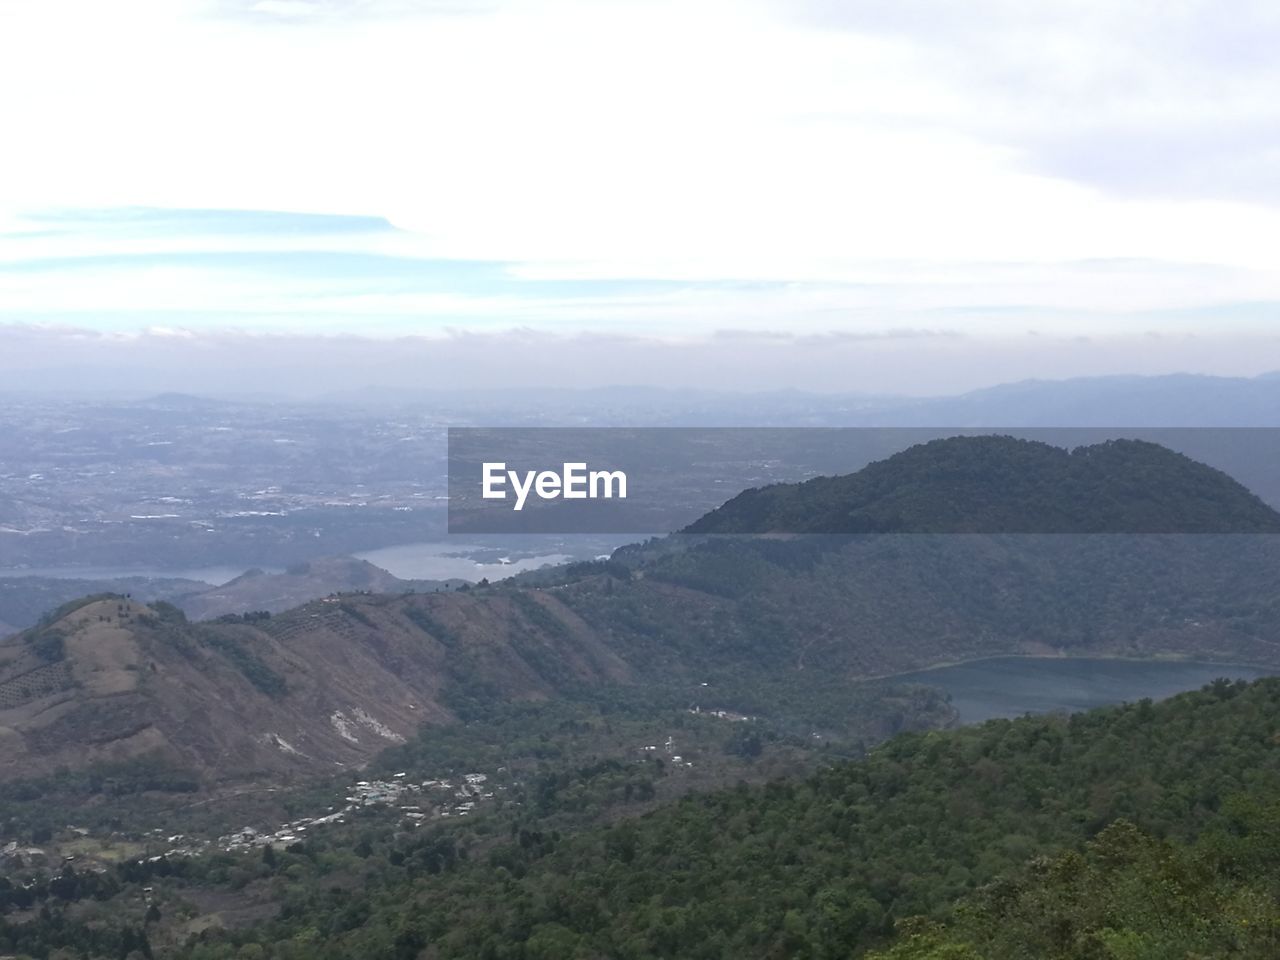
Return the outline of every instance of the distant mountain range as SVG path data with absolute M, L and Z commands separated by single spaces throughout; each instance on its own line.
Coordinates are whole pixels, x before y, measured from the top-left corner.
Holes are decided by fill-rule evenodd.
M 820 394 L 800 390 L 723 392 L 710 390 L 623 386 L 588 389 L 543 389 L 452 391 L 366 391 L 336 394 L 326 400 L 336 406 L 416 408 L 469 412 L 459 423 L 492 420 L 496 414 L 503 422 L 583 425 L 796 426 L 1105 427 L 1280 426 L 1280 371 L 1252 377 L 1226 377 L 1184 373 L 1152 376 L 1120 375 L 1012 382 L 950 396 L 916 397 L 850 393 Z M 168 406 L 204 404 L 204 399 L 169 395 L 153 401 Z M 513 411 L 522 412 L 518 422 L 509 417 Z
M 901 425 L 1081 427 L 1280 427 L 1280 372 L 1249 378 L 1238 378 L 1183 374 L 1159 376 L 1116 376 L 1079 378 L 1057 381 L 1033 380 L 1001 385 L 952 397 L 907 401 L 893 401 L 869 413 L 863 425 L 897 426 Z

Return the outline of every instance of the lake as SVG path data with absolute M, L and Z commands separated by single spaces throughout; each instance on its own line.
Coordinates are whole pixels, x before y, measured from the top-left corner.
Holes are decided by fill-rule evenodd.
M 475 582 L 483 578 L 498 580 L 550 564 L 555 565 L 576 558 L 567 553 L 548 553 L 529 556 L 514 550 L 503 551 L 492 546 L 436 542 L 408 544 L 381 548 L 356 554 L 358 558 L 368 561 L 402 579 L 463 579 Z
M 446 543 L 417 543 L 376 549 L 355 554 L 359 559 L 363 559 L 403 579 L 426 579 L 430 580 L 463 579 L 475 582 L 483 578 L 498 580 L 548 564 L 557 564 L 578 558 L 566 553 L 552 553 L 529 556 L 513 551 L 495 551 L 492 547 Z M 225 565 L 198 568 L 166 569 L 147 567 L 61 567 L 0 569 L 0 577 L 37 577 L 103 580 L 130 577 L 192 579 L 219 586 L 243 574 L 249 567 Z M 512 553 L 509 562 L 502 562 L 494 554 Z M 281 568 L 258 568 L 270 573 L 282 572 Z
M 572 537 L 544 538 L 541 546 L 531 538 L 490 538 L 489 542 L 420 542 L 380 548 L 353 554 L 401 578 L 434 580 L 461 579 L 477 582 L 483 578 L 498 580 L 523 572 L 575 560 L 590 559 L 611 551 L 616 544 L 601 538 Z M 40 577 L 102 580 L 129 577 L 193 579 L 220 586 L 254 566 L 225 565 L 195 568 L 113 567 L 48 567 L 0 568 L 0 578 L 33 576 Z M 260 566 L 267 573 L 280 573 L 282 568 Z
M 1001 657 L 903 674 L 889 678 L 895 681 L 919 683 L 941 688 L 950 695 L 962 723 L 974 723 L 998 717 L 1016 717 L 1027 713 L 1072 712 L 1144 698 L 1159 699 L 1200 687 L 1220 677 L 1250 680 L 1280 672 L 1256 667 L 1192 661 L 1143 661 L 1100 659 Z

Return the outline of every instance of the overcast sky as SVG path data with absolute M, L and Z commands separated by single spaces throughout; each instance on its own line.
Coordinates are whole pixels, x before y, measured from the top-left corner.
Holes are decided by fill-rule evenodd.
M 163 339 L 184 343 L 181 363 L 239 352 L 255 337 L 267 353 L 297 346 L 338 356 L 327 334 L 379 338 L 368 354 L 420 351 L 456 381 L 693 382 L 927 393 L 1028 376 L 1179 370 L 1249 374 L 1280 367 L 1280 6 L 1273 2 L 937 0 L 587 0 L 119 0 L 115 3 L 0 0 L 0 69 L 5 147 L 0 152 L 0 346 L 15 348 L 0 371 L 65 369 L 115 356 L 152 364 Z

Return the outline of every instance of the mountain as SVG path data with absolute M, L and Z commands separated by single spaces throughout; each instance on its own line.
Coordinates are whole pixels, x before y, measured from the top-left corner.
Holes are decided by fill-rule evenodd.
M 80 597 L 105 593 L 126 594 L 145 603 L 157 600 L 170 601 L 193 619 L 208 619 L 251 611 L 280 612 L 331 594 L 361 591 L 379 593 L 428 592 L 459 587 L 463 580 L 403 580 L 366 561 L 351 557 L 330 557 L 294 565 L 280 573 L 268 573 L 255 569 L 219 586 L 195 580 L 174 578 L 128 577 L 88 579 L 30 576 L 0 577 L 0 637 L 35 624 L 49 610 Z
M 412 592 L 428 593 L 460 586 L 463 580 L 407 580 L 399 578 L 369 562 L 352 557 L 334 557 L 296 564 L 281 573 L 267 573 L 260 570 L 251 570 L 222 585 L 190 593 L 174 593 L 167 598 L 193 619 L 209 619 L 224 615 L 263 610 L 277 613 L 330 594 L 357 592 L 385 594 Z
M 627 679 L 628 667 L 547 595 L 521 604 L 497 596 L 483 603 L 455 594 L 445 600 L 434 596 L 326 598 L 277 617 L 252 613 L 233 622 L 190 623 L 177 608 L 160 602 L 150 607 L 121 596 L 104 596 L 69 605 L 36 627 L 0 642 L 0 771 L 7 780 L 146 757 L 209 780 L 322 771 L 359 764 L 387 746 L 402 741 L 422 724 L 448 722 L 454 716 L 448 704 L 477 688 L 505 700 L 546 698 L 562 683 Z
M 798 484 L 781 484 L 745 491 L 689 526 L 686 533 L 1269 533 L 1280 532 L 1280 515 L 1226 474 L 1153 443 L 1121 439 L 1070 450 L 1040 442 L 995 436 L 960 436 L 920 444 L 847 476 L 817 478 Z
M 1012 382 L 949 396 L 913 397 L 894 395 L 813 393 L 792 389 L 746 392 L 620 386 L 579 389 L 437 391 L 359 390 L 331 394 L 324 399 L 345 406 L 359 404 L 490 413 L 490 420 L 512 423 L 518 418 L 536 418 L 539 424 L 706 426 L 794 426 L 1110 427 L 1274 426 L 1280 424 L 1280 381 L 1274 373 L 1249 378 L 1175 373 L 1158 375 L 1112 375 Z
M 999 385 L 949 397 L 891 400 L 874 405 L 857 419 L 857 424 L 882 426 L 1031 427 L 1273 427 L 1280 424 L 1280 379 L 1274 373 L 1255 377 L 1224 377 L 1182 373 L 1153 376 L 1124 375 L 1024 381 Z
M 563 696 L 601 685 L 628 685 L 642 696 L 688 696 L 690 703 L 760 717 L 786 736 L 872 740 L 939 716 L 929 703 L 887 708 L 876 722 L 870 680 L 933 665 L 999 655 L 1177 657 L 1280 666 L 1280 537 L 1269 535 L 971 535 L 891 533 L 873 536 L 726 537 L 684 536 L 619 550 L 610 561 L 567 565 L 532 578 L 442 593 L 330 596 L 280 614 L 231 615 L 224 622 L 189 623 L 175 607 L 112 597 L 69 609 L 0 645 L 0 771 L 10 777 L 158 752 L 212 780 L 355 765 L 421 726 L 481 718 L 495 704 Z M 878 467 L 922 484 L 920 494 L 889 501 L 894 510 L 939 522 L 970 523 L 962 498 L 931 514 L 905 512 L 929 507 L 939 488 L 928 486 L 939 462 L 983 467 L 980 476 L 1013 477 L 1001 490 L 1041 495 L 1040 481 L 1067 473 L 1067 484 L 1114 495 L 1103 517 L 1168 519 L 1171 504 L 1207 527 L 1247 522 L 1266 530 L 1275 517 L 1226 477 L 1149 445 L 1116 444 L 1072 455 L 1043 445 L 989 440 L 924 445 Z M 812 498 L 806 485 L 784 490 L 810 504 L 819 521 L 842 507 L 839 500 Z M 771 529 L 774 515 L 767 513 L 746 515 L 761 529 Z M 868 488 L 892 497 L 901 487 L 878 481 Z M 974 498 L 983 487 L 976 481 L 953 487 Z M 871 496 L 868 511 L 886 502 Z

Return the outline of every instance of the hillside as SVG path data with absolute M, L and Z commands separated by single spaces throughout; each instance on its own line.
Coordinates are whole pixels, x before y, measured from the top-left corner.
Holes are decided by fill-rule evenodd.
M 782 484 L 745 491 L 689 526 L 686 533 L 1133 533 L 1280 533 L 1280 515 L 1226 474 L 1153 443 L 1123 439 L 1069 450 L 1039 442 L 996 436 L 950 437 L 921 444 L 845 476 L 816 478 L 799 484 Z
M 1157 704 L 1146 702 L 1067 717 L 1030 718 L 896 738 L 860 762 L 841 764 L 810 779 L 687 797 L 648 816 L 571 836 L 552 835 L 527 813 L 509 832 L 487 835 L 482 826 L 428 832 L 368 831 L 361 889 L 337 900 L 314 889 L 325 882 L 320 865 L 341 854 L 322 839 L 273 868 L 288 873 L 289 909 L 257 929 L 193 944 L 181 956 L 220 960 L 255 942 L 271 955 L 311 930 L 321 933 L 311 947 L 316 960 L 362 957 L 646 958 L 855 957 L 899 931 L 908 936 L 894 958 L 1013 958 L 1274 956 L 1280 885 L 1274 862 L 1280 781 L 1280 679 L 1248 685 L 1224 682 Z M 955 923 L 948 932 L 908 918 L 918 915 Z M 957 897 L 979 898 L 952 914 Z
M 1261 960 L 1275 956 L 1280 880 L 1276 869 L 1280 784 L 1280 679 L 1247 684 L 1223 681 L 1161 703 L 1143 702 L 1081 714 L 992 721 L 979 727 L 901 735 L 856 762 L 838 763 L 811 777 L 732 786 L 668 802 L 644 816 L 624 816 L 634 795 L 682 778 L 678 765 L 574 755 L 552 765 L 548 753 L 497 802 L 476 817 L 414 821 L 393 809 L 365 809 L 350 821 L 274 846 L 130 860 L 92 870 L 76 864 L 24 886 L 0 884 L 0 948 L 33 953 L 69 945 L 95 956 L 122 956 L 146 943 L 151 955 L 206 960 L 275 956 L 328 960 L 499 957 L 526 960 L 589 957 L 751 960 L 775 957 L 849 958 L 886 949 L 894 960 L 983 960 L 1233 956 Z M 387 759 L 412 780 L 436 776 L 430 732 Z M 507 730 L 505 740 L 577 743 L 585 728 L 564 711 L 559 731 Z
M 640 550 L 620 557 L 635 562 L 634 581 L 607 594 L 597 583 L 583 582 L 559 588 L 557 594 L 589 623 L 629 636 L 629 649 L 644 650 L 648 662 L 677 672 L 692 665 L 719 677 L 744 668 L 784 673 L 813 671 L 848 680 L 997 655 L 1146 657 L 1166 655 L 1269 665 L 1280 664 L 1280 539 L 1270 536 L 911 535 L 862 537 L 722 538 L 667 552 Z
M 548 596 L 523 609 L 504 597 L 481 603 L 451 596 L 447 606 L 432 597 L 359 597 L 316 601 L 279 617 L 250 616 L 233 622 L 189 623 L 174 606 L 149 607 L 119 596 L 90 599 L 0 644 L 0 770 L 7 779 L 143 756 L 159 756 L 176 769 L 215 779 L 333 770 L 336 765 L 355 765 L 413 733 L 421 724 L 451 720 L 450 699 L 478 687 L 504 699 L 540 698 L 552 694 L 561 683 L 626 679 L 629 668 Z M 549 632 L 536 619 L 541 615 L 559 628 Z

